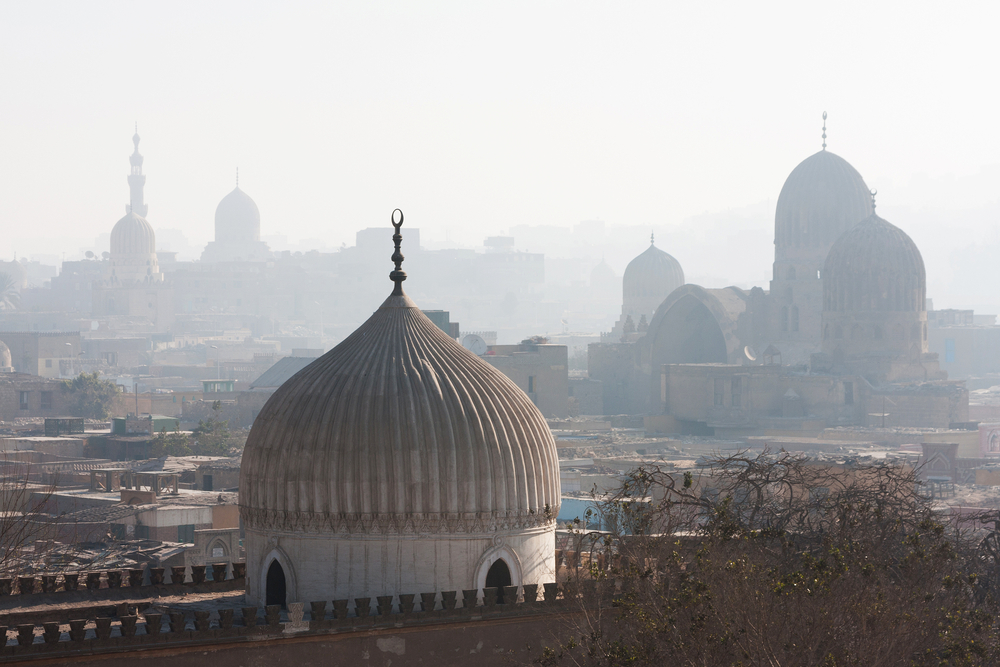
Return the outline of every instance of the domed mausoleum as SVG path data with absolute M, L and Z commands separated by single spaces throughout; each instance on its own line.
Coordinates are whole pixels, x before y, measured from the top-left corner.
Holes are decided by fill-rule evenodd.
M 201 259 L 206 262 L 241 261 L 259 261 L 267 258 L 270 253 L 267 243 L 260 241 L 260 215 L 258 207 L 252 198 L 239 188 L 237 178 L 237 186 L 219 202 L 215 214 L 215 240 L 207 245 Z
M 676 289 L 685 283 L 684 273 L 680 264 L 674 257 L 656 247 L 651 234 L 650 246 L 627 265 L 622 280 L 623 303 L 621 315 L 612 332 L 612 337 L 618 339 L 625 331 L 625 324 L 629 318 L 636 327 L 644 320 L 648 324 L 659 305 Z
M 432 323 L 402 291 L 401 217 L 396 225 L 395 290 L 365 323 L 339 345 L 292 377 L 270 398 L 255 421 L 243 455 L 240 482 L 241 515 L 246 532 L 248 602 L 275 603 L 457 590 L 548 582 L 554 578 L 554 529 L 560 501 L 559 469 L 554 441 L 542 414 L 510 379 L 465 349 Z
M 928 353 L 925 267 L 917 246 L 906 233 L 873 213 L 864 221 L 845 233 L 831 248 L 823 269 L 823 364 L 832 370 L 862 375 L 871 383 L 926 381 L 947 379 L 947 373 L 941 370 L 937 354 Z
M 926 321 L 926 276 L 922 257 L 916 245 L 904 231 L 874 214 L 844 234 L 833 246 L 824 265 L 823 316 L 824 351 L 830 353 L 838 350 L 846 356 L 885 356 L 896 357 L 927 352 Z
M 805 159 L 794 168 L 787 178 L 778 197 L 775 216 L 775 257 L 770 288 L 770 330 L 765 341 L 779 347 L 784 363 L 808 363 L 811 354 L 820 351 L 821 339 L 822 268 L 829 250 L 840 236 L 873 213 L 870 192 L 861 175 L 850 163 L 826 149 L 826 116 L 824 112 L 823 141 L 822 150 Z

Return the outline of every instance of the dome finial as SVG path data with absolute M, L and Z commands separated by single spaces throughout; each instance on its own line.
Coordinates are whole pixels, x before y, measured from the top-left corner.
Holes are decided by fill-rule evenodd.
M 873 213 L 874 213 L 876 206 L 876 201 L 877 189 L 872 189 L 870 192 L 872 200 L 872 207 Z
M 654 233 L 651 231 L 650 241 L 651 245 L 654 245 Z
M 394 228 L 395 232 L 392 238 L 395 245 L 395 250 L 391 258 L 395 265 L 395 269 L 389 274 L 390 280 L 395 283 L 392 296 L 403 296 L 402 282 L 406 280 L 406 273 L 401 270 L 401 265 L 405 257 L 401 252 L 401 244 L 402 238 L 400 231 L 404 219 L 403 212 L 398 208 L 393 210 L 391 217 L 391 223 Z M 399 223 L 395 222 L 395 212 L 400 212 Z
M 827 113 L 825 110 L 822 115 L 823 119 L 822 137 L 823 141 L 822 146 L 822 150 L 825 151 L 826 149 L 826 137 L 827 139 L 826 130 L 826 125 Z

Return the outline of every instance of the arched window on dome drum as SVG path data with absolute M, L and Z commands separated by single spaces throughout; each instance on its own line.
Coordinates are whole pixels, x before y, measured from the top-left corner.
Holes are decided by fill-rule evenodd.
M 273 560 L 267 572 L 266 585 L 266 605 L 279 605 L 284 608 L 286 605 L 286 578 L 282 566 L 277 560 Z
M 799 310 L 797 306 L 792 306 L 791 311 L 791 321 L 790 330 L 793 332 L 799 332 Z
M 794 267 L 789 267 L 787 273 L 787 280 L 795 280 L 796 278 L 796 272 Z
M 782 306 L 780 313 L 780 328 L 782 332 L 788 332 L 788 306 Z
M 488 571 L 485 582 L 485 588 L 497 588 L 497 603 L 504 603 L 503 595 L 504 587 L 512 585 L 511 575 L 510 570 L 506 563 L 503 559 L 499 559 L 493 563 Z

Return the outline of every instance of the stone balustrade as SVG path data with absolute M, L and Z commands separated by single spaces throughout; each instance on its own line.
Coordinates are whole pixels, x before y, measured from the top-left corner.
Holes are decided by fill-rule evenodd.
M 205 566 L 180 566 L 170 568 L 169 576 L 165 576 L 165 568 L 150 568 L 119 570 L 100 570 L 83 572 L 0 577 L 0 598 L 13 595 L 49 594 L 78 591 L 82 588 L 91 591 L 131 587 L 173 585 L 199 585 L 245 578 L 246 570 L 245 563 L 233 562 L 230 575 L 227 579 L 230 562 L 212 564 Z M 207 574 L 210 569 L 213 580 L 208 581 Z
M 534 585 L 452 591 L 327 601 L 288 604 L 284 612 L 280 606 L 204 609 L 187 611 L 171 607 L 166 613 L 146 612 L 141 620 L 135 613 L 93 618 L 62 619 L 0 628 L 7 640 L 0 648 L 0 662 L 24 660 L 29 657 L 47 657 L 83 651 L 90 654 L 155 647 L 160 644 L 190 644 L 249 641 L 263 635 L 288 636 L 306 633 L 325 634 L 407 626 L 416 624 L 457 622 L 498 617 L 557 613 L 572 610 L 571 601 L 578 593 L 575 589 L 561 588 L 552 582 L 541 586 Z

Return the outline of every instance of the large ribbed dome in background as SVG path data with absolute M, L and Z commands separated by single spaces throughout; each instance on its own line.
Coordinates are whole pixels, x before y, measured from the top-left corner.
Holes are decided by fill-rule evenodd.
M 145 255 L 155 253 L 155 233 L 152 227 L 145 219 L 134 212 L 130 211 L 116 223 L 111 232 L 110 251 L 112 255 Z
M 669 254 L 659 249 L 651 242 L 650 246 L 628 264 L 623 276 L 623 295 L 626 302 L 632 299 L 644 299 L 652 297 L 657 299 L 653 309 L 674 290 L 685 283 L 684 274 L 679 262 Z
M 920 251 L 910 237 L 902 230 L 874 214 L 842 235 L 829 251 L 823 270 L 823 296 L 824 312 L 919 312 L 925 310 L 926 285 L 925 268 Z
M 258 242 L 260 238 L 260 216 L 258 208 L 255 202 L 237 186 L 234 190 L 225 196 L 218 205 L 215 214 L 215 241 L 222 243 L 235 243 Z
M 778 197 L 775 219 L 775 244 L 780 252 L 783 247 L 827 248 L 846 231 L 873 213 L 870 192 L 859 172 L 844 159 L 823 149 L 802 161 L 787 178 Z
M 458 344 L 427 318 L 407 296 L 393 295 L 349 338 L 292 377 L 274 393 L 256 418 L 244 450 L 240 482 L 240 502 L 247 526 L 295 527 L 304 531 L 389 532 L 487 532 L 551 524 L 560 503 L 559 469 L 554 441 L 545 419 L 529 398 L 506 376 Z

